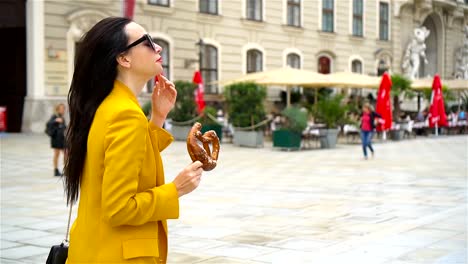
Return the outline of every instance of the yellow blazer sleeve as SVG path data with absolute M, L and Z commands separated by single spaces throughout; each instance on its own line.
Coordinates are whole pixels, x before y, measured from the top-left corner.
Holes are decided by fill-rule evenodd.
M 171 134 L 164 129 L 159 127 L 155 125 L 150 121 L 149 124 L 149 129 L 152 143 L 153 142 L 157 142 L 157 146 L 154 146 L 155 151 L 156 149 L 160 152 L 161 152 L 174 140 Z
M 103 217 L 109 222 L 111 226 L 128 225 L 140 225 L 152 221 L 178 218 L 178 198 L 177 191 L 174 184 L 167 184 L 149 189 L 138 193 L 139 172 L 142 168 L 146 150 L 146 139 L 148 132 L 148 126 L 146 118 L 139 112 L 135 110 L 126 110 L 117 113 L 108 126 L 105 137 L 105 146 L 104 171 L 102 189 L 102 199 Z

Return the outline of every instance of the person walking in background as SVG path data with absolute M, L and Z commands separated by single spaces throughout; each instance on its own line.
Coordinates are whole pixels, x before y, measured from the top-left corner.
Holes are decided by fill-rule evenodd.
M 67 125 L 64 117 L 65 113 L 65 105 L 61 103 L 55 106 L 55 113 L 51 117 L 47 123 L 46 127 L 48 136 L 50 136 L 51 146 L 54 152 L 53 161 L 54 172 L 54 176 L 62 176 L 61 170 L 58 169 L 58 163 L 60 152 L 63 156 L 65 165 L 67 152 L 66 151 L 65 134 Z
M 86 33 L 81 41 L 68 98 L 70 110 L 70 121 L 67 137 L 69 154 L 65 168 L 65 190 L 68 204 L 73 204 L 80 198 L 77 217 L 71 229 L 67 264 L 88 263 L 166 263 L 168 246 L 166 220 L 179 218 L 179 197 L 188 194 L 198 187 L 202 174 L 202 162 L 196 161 L 183 168 L 171 183 L 165 183 L 164 171 L 161 153 L 172 141 L 173 137 L 162 127 L 167 115 L 175 104 L 177 92 L 173 83 L 161 75 L 163 71 L 161 52 L 162 48 L 155 44 L 143 27 L 127 18 L 110 17 L 102 20 L 96 24 Z M 151 96 L 152 108 L 149 122 L 136 99 L 145 85 L 155 75 L 158 79 Z
M 372 142 L 371 141 L 373 136 L 373 132 L 375 129 L 375 122 L 377 118 L 381 118 L 381 115 L 375 112 L 372 107 L 369 103 L 365 103 L 363 106 L 363 110 L 361 118 L 361 126 L 360 124 L 361 131 L 361 135 L 362 145 L 364 157 L 367 161 L 368 156 L 367 153 L 367 148 L 369 148 L 371 152 L 372 158 L 374 155 L 374 150 L 372 146 Z

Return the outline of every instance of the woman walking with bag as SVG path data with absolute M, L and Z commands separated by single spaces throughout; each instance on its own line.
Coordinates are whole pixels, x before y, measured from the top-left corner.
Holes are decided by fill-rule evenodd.
M 375 122 L 377 118 L 381 118 L 381 115 L 373 111 L 372 107 L 369 103 L 365 103 L 363 106 L 363 112 L 361 118 L 361 135 L 362 145 L 364 157 L 367 161 L 368 156 L 367 153 L 367 148 L 369 148 L 373 158 L 374 154 L 374 150 L 372 146 L 372 142 L 373 132 L 375 129 Z
M 51 147 L 54 152 L 53 160 L 54 172 L 54 176 L 62 176 L 61 170 L 58 169 L 58 161 L 61 152 L 64 158 L 64 162 L 65 164 L 67 152 L 66 152 L 65 136 L 67 124 L 64 118 L 65 112 L 65 104 L 58 104 L 55 108 L 55 112 L 48 121 L 46 125 L 46 132 L 50 137 L 51 143 Z
M 143 27 L 126 18 L 107 18 L 100 21 L 87 32 L 81 42 L 69 94 L 70 116 L 70 125 L 67 136 L 69 155 L 65 169 L 67 202 L 72 205 L 80 197 L 77 217 L 71 230 L 67 264 L 84 263 L 167 263 L 167 219 L 176 219 L 179 215 L 179 197 L 192 192 L 199 184 L 202 173 L 202 163 L 197 161 L 182 169 L 172 183 L 165 183 L 161 153 L 174 139 L 162 126 L 168 113 L 175 104 L 176 94 L 174 84 L 161 75 L 162 69 L 161 48 L 154 43 Z M 149 123 L 136 98 L 147 82 L 158 75 L 158 81 L 152 94 L 152 110 Z

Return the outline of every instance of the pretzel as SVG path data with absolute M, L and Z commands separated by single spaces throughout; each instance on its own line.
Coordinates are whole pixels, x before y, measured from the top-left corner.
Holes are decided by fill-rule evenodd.
M 203 163 L 202 170 L 208 171 L 212 170 L 216 167 L 219 151 L 220 146 L 218 137 L 215 131 L 211 130 L 206 132 L 202 135 L 201 129 L 202 125 L 200 123 L 196 122 L 191 129 L 187 137 L 187 150 L 193 162 L 197 160 Z M 203 143 L 203 149 L 200 145 L 199 142 Z M 212 152 L 210 149 L 210 142 L 212 146 Z

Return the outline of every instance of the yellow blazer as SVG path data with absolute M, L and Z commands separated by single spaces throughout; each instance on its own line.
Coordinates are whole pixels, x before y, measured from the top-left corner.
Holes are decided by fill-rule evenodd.
M 148 122 L 136 98 L 129 88 L 119 81 L 115 81 L 113 90 L 101 104 L 97 110 L 89 132 L 87 144 L 87 151 L 81 183 L 78 213 L 71 231 L 68 264 L 89 263 L 165 263 L 167 258 L 167 228 L 166 219 L 176 219 L 179 215 L 178 194 L 174 183 L 164 184 L 164 172 L 160 153 L 174 140 L 167 131 Z

